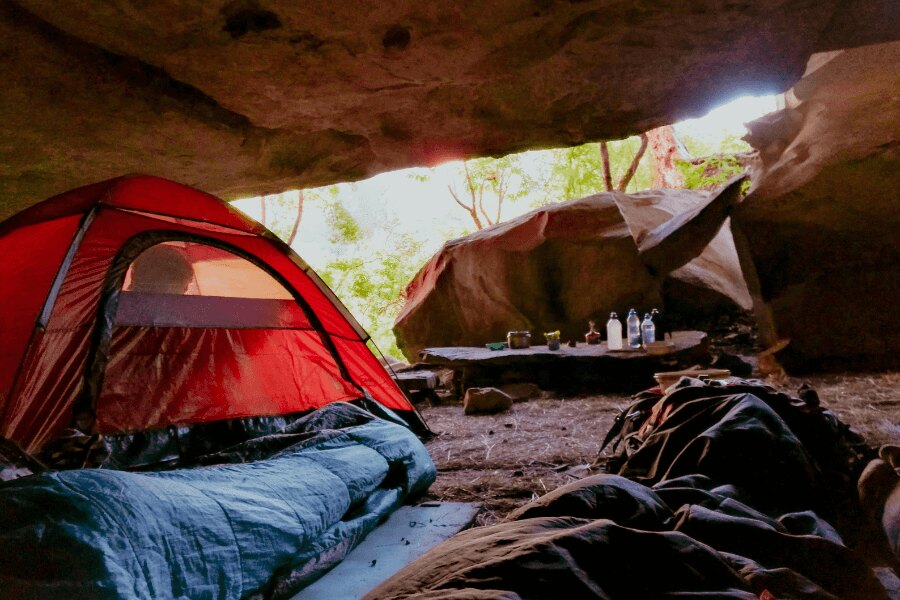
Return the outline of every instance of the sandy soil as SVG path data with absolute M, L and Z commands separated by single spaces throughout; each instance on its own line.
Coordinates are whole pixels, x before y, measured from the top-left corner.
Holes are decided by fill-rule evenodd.
M 593 395 L 578 397 L 548 397 L 515 404 L 510 411 L 496 415 L 464 416 L 461 403 L 431 405 L 427 403 L 418 405 L 430 428 L 438 434 L 427 446 L 438 468 L 438 478 L 428 494 L 435 499 L 482 502 L 483 508 L 477 519 L 479 525 L 495 523 L 515 508 L 565 483 L 594 473 L 587 467 L 596 458 L 601 443 L 615 416 L 631 399 L 626 395 Z M 900 444 L 900 373 L 819 376 L 776 382 L 779 387 L 793 394 L 802 383 L 807 383 L 817 390 L 823 404 L 865 437 L 869 444 L 876 447 L 886 443 Z

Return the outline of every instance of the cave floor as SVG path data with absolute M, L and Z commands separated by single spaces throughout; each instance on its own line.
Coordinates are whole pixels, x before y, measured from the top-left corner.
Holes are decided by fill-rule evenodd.
M 515 404 L 510 411 L 494 415 L 465 416 L 461 403 L 420 404 L 419 408 L 432 430 L 439 435 L 426 444 L 438 469 L 438 477 L 428 493 L 431 498 L 444 501 L 481 502 L 483 508 L 475 520 L 478 525 L 492 524 L 504 518 L 509 512 L 559 486 L 597 472 L 589 469 L 616 414 L 630 402 L 630 396 L 622 394 L 570 397 L 552 396 Z M 793 395 L 801 384 L 807 383 L 818 391 L 822 404 L 863 436 L 869 445 L 900 444 L 900 371 L 874 374 L 821 375 L 771 383 Z

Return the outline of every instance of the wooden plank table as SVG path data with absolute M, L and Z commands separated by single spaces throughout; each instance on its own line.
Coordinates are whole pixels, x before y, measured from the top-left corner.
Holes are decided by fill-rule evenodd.
M 543 389 L 573 393 L 600 391 L 633 391 L 650 387 L 655 383 L 652 377 L 655 372 L 683 369 L 709 360 L 707 334 L 700 331 L 677 331 L 672 334 L 672 345 L 668 353 L 659 355 L 649 354 L 642 350 L 609 350 L 606 343 L 591 345 L 580 343 L 573 348 L 563 344 L 559 350 L 549 350 L 545 344 L 524 349 L 489 350 L 484 347 L 445 347 L 427 348 L 419 353 L 420 362 L 454 370 L 455 392 L 460 393 L 470 387 L 479 387 L 518 382 L 535 383 Z

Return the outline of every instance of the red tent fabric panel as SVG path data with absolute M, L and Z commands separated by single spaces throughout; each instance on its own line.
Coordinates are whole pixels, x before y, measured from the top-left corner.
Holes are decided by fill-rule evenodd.
M 114 332 L 103 390 L 97 406 L 98 428 L 103 433 L 124 432 L 155 428 L 171 424 L 205 422 L 238 417 L 282 414 L 317 408 L 334 401 L 356 399 L 360 392 L 343 379 L 316 332 L 293 330 L 225 329 L 117 327 Z
M 412 410 L 412 405 L 391 377 L 387 371 L 362 341 L 354 341 L 335 338 L 334 341 L 343 360 L 356 383 L 367 390 L 378 401 L 389 408 L 396 410 L 407 411 Z
M 87 330 L 38 333 L 22 364 L 23 370 L 18 380 L 15 394 L 11 396 L 0 434 L 19 443 L 25 451 L 34 453 L 40 450 L 43 445 L 71 422 L 71 407 L 82 384 L 90 339 Z
M 50 198 L 15 215 L 0 225 L 0 234 L 22 226 L 84 213 L 99 203 L 109 206 L 161 214 L 215 224 L 257 234 L 263 232 L 264 228 L 219 199 L 196 189 L 165 179 L 144 175 L 127 175 L 121 177 L 77 188 Z
M 79 216 L 89 211 L 117 179 L 114 179 L 78 188 L 50 198 L 14 215 L 0 224 L 0 235 L 22 227 L 67 217 Z
M 5 411 L 3 407 L 38 317 L 59 267 L 73 239 L 82 215 L 78 215 L 33 225 L 12 231 L 0 237 L 0 308 L 0 329 L 2 336 L 0 347 L 0 416 Z
M 262 233 L 264 228 L 216 197 L 186 186 L 165 179 L 149 176 L 138 175 L 120 178 L 101 201 L 104 205 L 161 214 L 217 224 L 241 230 Z

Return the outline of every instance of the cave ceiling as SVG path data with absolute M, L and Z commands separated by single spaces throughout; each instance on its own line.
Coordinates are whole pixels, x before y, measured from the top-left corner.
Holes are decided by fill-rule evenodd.
M 0 51 L 3 55 L 3 84 L 0 88 L 0 219 L 53 194 L 81 185 L 131 172 L 144 172 L 173 179 L 229 198 L 365 178 L 384 171 L 468 156 L 497 155 L 533 148 L 571 145 L 602 139 L 616 139 L 702 113 L 737 95 L 783 92 L 801 76 L 811 53 L 900 38 L 896 4 L 882 1 L 797 0 L 717 1 L 594 1 L 506 0 L 471 2 L 233 0 L 229 2 L 156 0 L 0 1 Z

